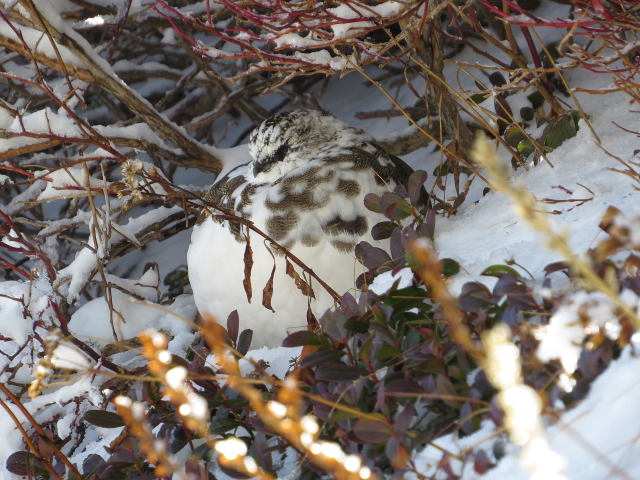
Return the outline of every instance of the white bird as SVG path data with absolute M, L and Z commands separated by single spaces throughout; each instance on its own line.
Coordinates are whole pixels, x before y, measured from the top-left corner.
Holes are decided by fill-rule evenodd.
M 392 191 L 398 183 L 405 183 L 412 170 L 403 161 L 387 153 L 364 131 L 348 126 L 333 116 L 310 110 L 299 110 L 276 115 L 264 121 L 250 136 L 249 150 L 252 160 L 241 175 L 223 178 L 214 185 L 205 199 L 211 204 L 227 208 L 254 225 L 297 257 L 339 294 L 355 288 L 355 278 L 366 269 L 355 258 L 354 246 L 364 240 L 380 247 L 371 237 L 370 228 L 385 218 L 364 206 L 365 194 Z M 286 272 L 286 262 L 284 253 L 255 232 L 249 232 L 253 264 L 251 275 L 252 301 L 248 301 L 243 282 L 245 271 L 244 257 L 247 228 L 238 222 L 216 218 L 217 210 L 209 209 L 211 214 L 194 227 L 188 252 L 188 271 L 196 305 L 201 315 L 214 317 L 222 323 L 233 310 L 238 310 L 241 328 L 253 329 L 253 346 L 277 346 L 290 332 L 306 328 L 308 305 L 317 317 L 335 302 L 331 295 L 299 267 L 294 268 L 312 286 L 314 298 L 305 296 Z M 269 280 L 275 263 L 276 268 L 273 282 L 272 311 L 262 305 L 262 290 Z

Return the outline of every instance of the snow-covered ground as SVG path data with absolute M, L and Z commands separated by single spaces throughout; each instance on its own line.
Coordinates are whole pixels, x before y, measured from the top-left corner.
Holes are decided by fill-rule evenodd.
M 561 455 L 566 465 L 564 473 L 568 479 L 579 480 L 635 479 L 640 478 L 640 444 L 638 436 L 639 416 L 635 410 L 640 398 L 640 384 L 638 373 L 640 360 L 629 346 L 591 386 L 588 396 L 576 406 L 553 419 L 547 418 L 545 433 L 553 451 Z M 438 439 L 414 457 L 416 469 L 428 478 L 448 478 L 441 473 L 437 473 L 443 450 L 456 454 L 472 449 L 483 448 L 495 434 L 495 426 L 486 420 L 482 427 L 475 433 L 461 439 L 451 434 Z M 464 464 L 452 459 L 452 470 L 464 480 L 511 480 L 528 478 L 528 473 L 518 460 L 519 448 L 508 446 L 504 457 L 499 460 L 495 468 L 482 475 L 475 472 L 471 461 Z M 408 479 L 415 479 L 415 475 L 409 475 Z M 487 453 L 492 459 L 492 453 L 488 449 Z

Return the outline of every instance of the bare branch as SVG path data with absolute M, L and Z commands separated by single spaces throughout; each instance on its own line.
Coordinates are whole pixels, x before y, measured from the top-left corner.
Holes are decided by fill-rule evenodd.
M 162 116 L 150 103 L 135 92 L 124 83 L 104 60 L 102 60 L 86 41 L 79 35 L 68 27 L 65 32 L 52 24 L 50 20 L 35 5 L 32 0 L 22 0 L 21 4 L 29 11 L 40 28 L 57 43 L 67 48 L 83 62 L 91 76 L 90 81 L 117 97 L 120 101 L 138 115 L 156 131 L 161 137 L 182 149 L 188 156 L 199 160 L 201 169 L 204 164 L 213 172 L 220 172 L 223 166 L 222 161 L 208 149 L 185 133 L 186 132 Z M 61 66 L 54 62 L 53 67 Z M 74 71 L 67 72 L 73 75 Z

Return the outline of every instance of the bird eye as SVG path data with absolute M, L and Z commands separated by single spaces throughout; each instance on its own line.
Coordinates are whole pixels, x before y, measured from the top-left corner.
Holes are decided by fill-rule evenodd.
M 253 167 L 253 172 L 254 176 L 262 172 L 268 171 L 272 165 L 278 162 L 283 161 L 287 154 L 289 150 L 289 145 L 286 143 L 282 143 L 276 150 L 259 161 L 254 162 Z

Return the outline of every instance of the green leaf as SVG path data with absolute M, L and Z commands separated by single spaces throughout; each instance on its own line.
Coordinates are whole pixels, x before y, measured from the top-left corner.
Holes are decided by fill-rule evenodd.
M 444 162 L 434 168 L 433 174 L 434 176 L 441 177 L 448 175 L 451 171 L 450 166 L 448 162 Z
M 228 418 L 222 418 L 215 420 L 211 423 L 210 429 L 212 433 L 220 435 L 225 433 L 237 427 L 238 423 L 235 419 L 226 417 Z
M 416 308 L 420 308 L 423 304 L 426 297 L 426 292 L 424 289 L 417 287 L 408 287 L 402 289 L 396 290 L 389 293 L 389 295 L 382 299 L 383 303 L 392 307 L 396 313 Z
M 385 343 L 379 349 L 376 356 L 377 360 L 383 361 L 394 358 L 398 358 L 403 353 L 400 349 L 392 345 Z
M 390 192 L 385 192 L 380 199 L 380 207 L 384 215 L 391 220 L 397 221 L 407 217 L 413 213 L 413 207 L 408 202 L 398 195 Z
M 527 96 L 527 98 L 530 102 L 533 108 L 536 109 L 540 107 L 544 104 L 544 96 L 539 92 L 537 91 Z
M 543 132 L 544 144 L 547 147 L 551 150 L 553 150 L 557 148 L 568 139 L 574 137 L 577 133 L 577 126 L 572 115 L 566 115 L 554 121 L 547 126 Z
M 477 104 L 481 104 L 482 103 L 488 98 L 489 94 L 487 93 L 479 93 L 471 95 L 470 100 Z
M 527 139 L 523 139 L 518 143 L 517 148 L 518 152 L 523 156 L 528 156 L 534 152 L 535 148 L 533 144 Z
M 460 271 L 460 266 L 458 262 L 450 258 L 442 258 L 440 262 L 442 270 L 442 274 L 447 278 L 457 275 Z
M 511 267 L 506 265 L 497 264 L 487 267 L 480 275 L 487 276 L 500 277 L 504 275 L 511 275 L 517 278 L 521 278 L 521 276 L 516 270 Z
M 349 318 L 345 323 L 345 328 L 350 331 L 354 333 L 366 333 L 369 328 L 369 322 L 359 320 L 355 318 Z
M 336 409 L 331 415 L 328 420 L 331 423 L 336 423 L 340 421 L 347 420 L 349 420 L 357 417 L 357 414 L 353 412 L 341 410 Z
M 527 139 L 524 133 L 520 127 L 513 125 L 506 129 L 504 136 L 505 141 L 512 147 L 517 147 L 520 141 Z

